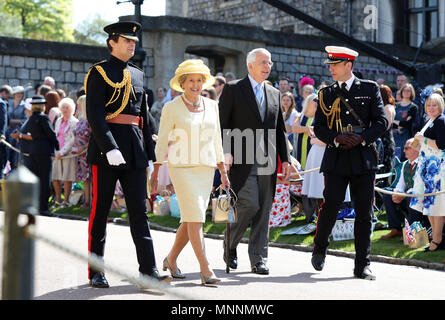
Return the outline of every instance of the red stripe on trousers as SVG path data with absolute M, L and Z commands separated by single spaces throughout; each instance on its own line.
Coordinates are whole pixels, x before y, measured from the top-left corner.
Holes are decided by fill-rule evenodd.
M 92 174 L 93 178 L 92 180 L 93 188 L 92 197 L 93 195 L 92 208 L 90 214 L 88 230 L 88 236 L 89 234 L 88 241 L 88 251 L 90 254 L 91 250 L 91 232 L 96 212 L 97 204 L 97 165 L 92 165 Z M 90 270 L 90 266 L 88 264 L 88 270 Z
M 318 228 L 319 218 L 321 211 L 325 203 L 325 199 L 323 199 L 322 203 L 320 205 L 317 217 L 316 230 L 314 237 L 314 240 L 318 232 Z M 324 186 L 325 184 L 325 177 L 323 177 L 324 181 Z M 315 248 L 315 243 L 314 246 Z

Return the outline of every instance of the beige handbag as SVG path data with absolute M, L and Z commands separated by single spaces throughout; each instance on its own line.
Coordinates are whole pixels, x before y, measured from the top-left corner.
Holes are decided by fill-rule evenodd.
M 222 192 L 222 188 L 218 188 L 220 189 L 220 194 L 217 199 L 212 199 L 212 219 L 214 223 L 235 223 L 237 220 L 237 215 L 235 206 L 237 199 L 235 192 L 231 189 L 229 190 L 225 190 L 226 192 L 224 195 Z

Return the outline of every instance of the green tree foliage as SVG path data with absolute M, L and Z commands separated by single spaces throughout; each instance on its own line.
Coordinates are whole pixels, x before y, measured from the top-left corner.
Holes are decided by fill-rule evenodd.
M 22 36 L 22 29 L 21 25 L 18 20 L 18 19 L 12 16 L 7 13 L 0 10 L 0 36 L 21 38 Z M 2 0 L 0 0 L 0 7 L 2 7 Z
M 74 36 L 76 43 L 91 45 L 106 46 L 107 34 L 103 31 L 103 27 L 111 23 L 111 22 L 104 19 L 98 14 L 96 14 L 92 17 L 89 15 L 80 23 L 75 27 Z
M 23 38 L 29 38 L 33 39 L 70 42 L 74 41 L 72 22 L 72 11 L 73 9 L 72 0 L 2 0 L 2 11 L 18 20 L 21 26 Z

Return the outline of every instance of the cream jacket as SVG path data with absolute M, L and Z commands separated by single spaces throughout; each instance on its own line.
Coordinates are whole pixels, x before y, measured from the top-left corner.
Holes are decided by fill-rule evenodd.
M 205 108 L 203 112 L 194 114 L 188 110 L 181 97 L 179 96 L 173 100 L 165 104 L 162 111 L 158 135 L 158 139 L 155 150 L 157 163 L 162 164 L 168 157 L 168 165 L 176 167 L 201 166 L 207 166 L 216 167 L 217 163 L 224 162 L 220 125 L 218 104 L 216 101 L 203 97 Z

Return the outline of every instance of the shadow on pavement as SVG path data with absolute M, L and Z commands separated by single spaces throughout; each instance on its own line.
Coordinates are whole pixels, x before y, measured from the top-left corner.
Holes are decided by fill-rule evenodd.
M 217 277 L 221 278 L 221 282 L 216 285 L 219 286 L 233 286 L 246 285 L 250 283 L 281 283 L 285 284 L 296 283 L 306 283 L 329 282 L 348 280 L 353 280 L 355 279 L 353 275 L 345 277 L 317 278 L 313 277 L 320 273 L 309 273 L 305 272 L 287 276 L 255 275 L 251 272 L 239 272 L 233 271 L 228 274 L 224 270 L 216 269 L 214 271 Z M 190 287 L 201 286 L 197 283 L 182 283 L 179 281 L 173 281 L 172 284 L 176 287 Z M 193 274 L 190 274 L 190 278 L 193 279 Z
M 165 295 L 164 293 L 157 291 L 142 290 L 134 285 L 128 285 L 114 286 L 111 284 L 110 288 L 106 288 L 102 289 L 98 288 L 92 288 L 87 284 L 76 287 L 63 289 L 47 293 L 43 295 L 33 298 L 36 300 L 93 300 L 100 297 L 106 296 L 140 294 L 152 295 L 161 296 Z

